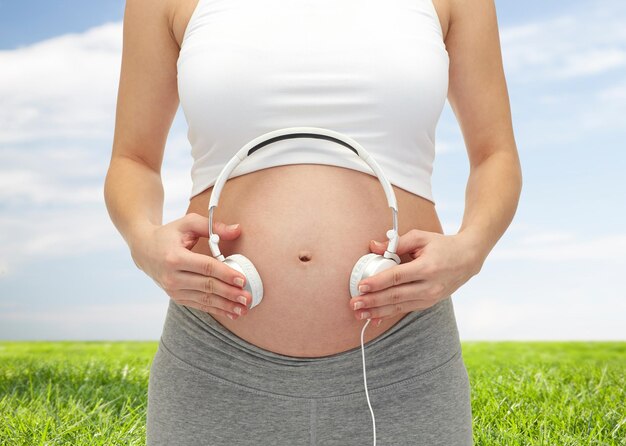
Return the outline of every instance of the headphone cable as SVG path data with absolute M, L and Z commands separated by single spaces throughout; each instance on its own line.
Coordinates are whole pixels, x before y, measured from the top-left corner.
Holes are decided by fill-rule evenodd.
M 376 446 L 376 427 L 374 413 L 370 402 L 368 390 L 367 386 L 366 373 L 365 363 L 364 342 L 364 332 L 366 328 L 370 322 L 370 319 L 367 319 L 366 323 L 365 323 L 361 332 L 361 344 L 362 356 L 363 370 L 364 384 L 366 395 L 367 401 L 371 414 L 373 426 L 373 445 Z

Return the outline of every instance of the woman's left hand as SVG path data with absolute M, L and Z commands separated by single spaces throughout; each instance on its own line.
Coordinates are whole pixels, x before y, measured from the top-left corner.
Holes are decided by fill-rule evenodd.
M 362 280 L 358 285 L 361 295 L 352 298 L 349 303 L 357 319 L 370 319 L 377 327 L 383 319 L 404 313 L 427 308 L 450 295 L 481 270 L 483 260 L 476 251 L 475 244 L 463 233 L 448 235 L 416 229 L 412 229 L 400 237 L 396 251 L 399 256 L 408 253 L 414 260 L 394 266 L 375 275 Z M 389 241 L 376 246 L 372 240 L 369 247 L 372 252 L 383 255 Z M 361 289 L 364 285 L 369 286 L 369 290 Z M 361 308 L 354 307 L 362 302 Z

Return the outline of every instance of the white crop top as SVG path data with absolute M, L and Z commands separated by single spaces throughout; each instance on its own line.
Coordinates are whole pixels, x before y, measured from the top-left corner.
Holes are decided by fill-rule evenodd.
M 188 126 L 187 134 L 193 159 L 191 198 L 213 185 L 222 168 L 245 143 L 271 130 L 299 126 L 324 127 L 352 137 L 375 159 L 392 184 L 434 202 L 431 187 L 431 177 L 435 152 L 435 130 L 447 96 L 449 60 L 436 10 L 430 0 L 199 0 L 186 29 L 177 63 L 179 98 Z M 370 167 L 350 150 L 325 139 L 291 138 L 272 143 L 240 163 L 231 174 L 230 178 L 273 166 L 310 163 L 339 166 L 374 175 Z

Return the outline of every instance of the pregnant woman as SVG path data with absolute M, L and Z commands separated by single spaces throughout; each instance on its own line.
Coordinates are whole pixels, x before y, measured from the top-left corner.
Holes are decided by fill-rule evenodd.
M 425 445 L 465 446 L 473 444 L 470 392 L 451 295 L 476 274 L 514 216 L 521 188 L 521 170 L 513 132 L 493 0 L 468 1 L 454 0 L 262 0 L 127 0 L 124 18 L 122 62 L 112 157 L 105 184 L 105 197 L 111 219 L 128 244 L 134 263 L 163 289 L 170 301 L 159 345 L 150 369 L 147 415 L 147 445 L 338 445 Z M 334 141 L 312 138 L 283 139 L 267 145 L 242 161 L 227 179 L 211 222 L 224 258 L 237 252 L 251 260 L 263 281 L 263 301 L 253 307 L 247 275 L 213 256 L 209 247 L 208 204 L 219 173 L 239 149 L 262 134 L 287 127 L 321 127 L 355 139 L 381 167 L 397 198 L 400 263 L 361 280 L 358 295 L 352 296 L 348 285 L 354 263 L 366 253 L 384 254 L 393 217 L 379 179 L 362 159 Z M 462 222 L 457 234 L 443 235 L 431 188 L 436 126 L 447 97 L 461 127 L 471 167 Z M 165 225 L 162 221 L 164 191 L 160 173 L 166 139 L 179 104 L 184 112 L 193 159 L 191 196 L 186 215 Z

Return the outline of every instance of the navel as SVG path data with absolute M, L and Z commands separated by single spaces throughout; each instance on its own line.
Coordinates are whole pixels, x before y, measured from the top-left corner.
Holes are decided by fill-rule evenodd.
M 310 251 L 304 250 L 302 252 L 301 250 L 298 256 L 300 261 L 304 262 L 308 262 L 310 261 L 312 257 L 312 253 Z

